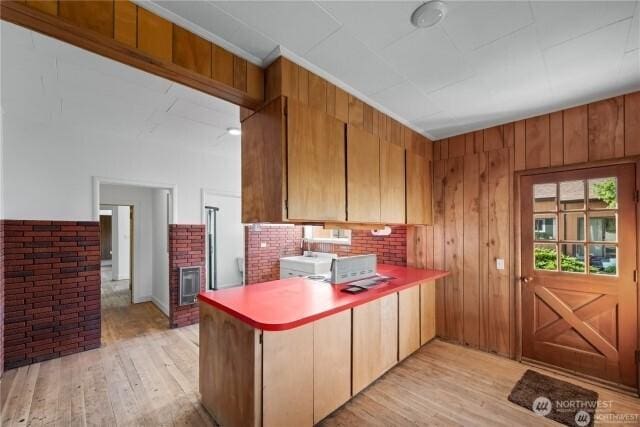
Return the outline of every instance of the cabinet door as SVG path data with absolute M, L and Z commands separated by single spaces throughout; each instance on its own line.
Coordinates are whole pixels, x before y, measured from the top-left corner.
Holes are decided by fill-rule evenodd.
M 347 135 L 347 203 L 348 213 L 347 218 L 348 222 L 380 223 L 380 150 L 378 137 L 359 128 L 349 125 Z
M 399 292 L 399 343 L 398 347 L 400 361 L 416 351 L 420 346 L 420 285 Z
M 353 355 L 352 390 L 354 395 L 359 392 L 397 363 L 398 337 L 398 294 L 395 293 L 374 301 L 364 304 L 353 309 L 352 347 Z
M 283 106 L 284 98 L 279 97 L 268 104 L 247 119 L 242 124 L 241 151 L 242 173 L 242 223 L 269 222 L 282 222 L 285 218 L 285 184 L 286 174 L 284 160 L 286 156 L 284 136 L 284 113 Z
M 308 324 L 291 330 L 263 333 L 263 376 L 262 393 L 263 427 L 289 425 L 310 426 L 314 424 L 313 417 L 313 324 Z
M 423 157 L 414 153 L 407 151 L 406 156 L 407 220 L 407 224 L 431 224 L 432 212 L 431 198 L 432 190 L 431 163 Z
M 436 333 L 436 324 L 435 309 L 436 311 L 435 281 L 427 282 L 420 285 L 420 323 L 421 321 L 420 330 L 420 344 L 423 345 L 435 337 Z
M 313 392 L 314 402 L 314 423 L 317 423 L 343 404 L 351 397 L 351 311 L 347 310 L 342 312 L 314 322 L 314 388 Z
M 390 224 L 400 224 L 405 223 L 406 218 L 405 211 L 405 160 L 404 147 L 380 140 L 380 183 L 381 205 L 381 223 Z
M 345 124 L 321 111 L 308 107 L 289 99 L 287 109 L 287 121 L 288 125 L 287 146 L 288 220 L 325 221 L 346 221 L 345 130 Z

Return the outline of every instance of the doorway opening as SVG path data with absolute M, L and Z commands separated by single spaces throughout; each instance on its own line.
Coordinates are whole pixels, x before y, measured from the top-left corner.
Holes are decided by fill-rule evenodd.
M 101 239 L 100 243 L 101 257 L 101 296 L 103 309 L 109 309 L 113 307 L 121 307 L 132 303 L 133 288 L 134 248 L 133 244 L 134 216 L 133 211 L 135 207 L 128 205 L 101 205 L 100 212 Z
M 241 220 L 241 204 L 239 195 L 231 195 L 205 190 L 203 194 L 204 210 L 204 221 L 206 225 L 206 270 L 207 288 L 212 290 L 244 285 L 244 267 L 245 263 L 244 250 L 244 226 Z
M 108 183 L 103 180 L 96 185 L 101 231 L 101 298 L 102 342 L 107 344 L 134 337 L 153 331 L 166 330 L 169 326 L 169 270 L 168 225 L 173 217 L 172 189 L 125 183 Z

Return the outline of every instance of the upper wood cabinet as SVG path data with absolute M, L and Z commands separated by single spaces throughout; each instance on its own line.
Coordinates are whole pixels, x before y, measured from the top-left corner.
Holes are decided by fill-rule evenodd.
M 346 222 L 345 124 L 319 111 L 280 96 L 242 122 L 242 218 L 245 223 L 264 222 Z
M 407 151 L 406 154 L 406 194 L 407 224 L 431 224 L 432 218 L 432 179 L 431 162 L 423 156 Z
M 373 228 L 386 224 L 431 224 L 431 175 L 432 143 L 428 139 L 325 80 L 281 56 L 268 67 L 265 74 L 265 96 L 269 102 L 255 113 L 247 110 L 242 111 L 243 222 L 258 222 L 324 223 L 332 226 L 349 228 L 351 224 Z
M 288 213 L 288 220 L 329 221 L 346 221 L 345 180 L 345 127 L 343 123 L 318 110 L 303 105 L 297 102 L 289 100 L 287 117 Z
M 364 130 L 350 125 L 347 132 L 347 199 L 348 213 L 347 218 L 350 222 L 373 223 L 381 223 L 380 211 L 381 187 L 379 138 Z
M 387 224 L 400 224 L 405 223 L 406 218 L 405 209 L 405 151 L 402 146 L 381 140 L 380 147 L 380 222 Z

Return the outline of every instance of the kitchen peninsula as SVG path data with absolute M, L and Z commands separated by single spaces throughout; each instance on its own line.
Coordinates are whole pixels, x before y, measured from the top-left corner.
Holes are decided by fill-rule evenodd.
M 292 278 L 243 287 L 200 293 L 200 389 L 203 405 L 220 424 L 227 426 L 251 426 L 312 425 L 320 421 L 388 370 L 435 336 L 435 281 L 447 275 L 444 271 L 419 269 L 379 264 L 378 272 L 393 279 L 357 294 L 341 292 L 349 285 L 335 285 L 306 278 Z

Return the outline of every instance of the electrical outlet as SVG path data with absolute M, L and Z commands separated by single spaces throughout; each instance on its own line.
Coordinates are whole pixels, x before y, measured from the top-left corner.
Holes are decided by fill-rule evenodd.
M 261 248 L 265 248 L 267 247 L 267 243 L 265 242 L 261 242 L 260 245 Z
M 496 259 L 496 269 L 500 270 L 504 270 L 505 268 L 505 266 L 504 259 Z

